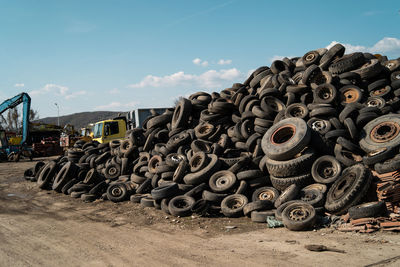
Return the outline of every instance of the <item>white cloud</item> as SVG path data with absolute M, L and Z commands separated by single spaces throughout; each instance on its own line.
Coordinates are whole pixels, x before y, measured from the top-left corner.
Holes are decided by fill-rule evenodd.
M 225 60 L 224 59 L 220 59 L 217 64 L 222 65 L 228 65 L 232 63 L 232 60 L 229 59 Z
M 270 58 L 270 61 L 271 63 L 277 60 L 280 60 L 284 58 L 284 56 L 276 55 L 274 55 L 274 56 Z
M 53 84 L 46 84 L 45 86 L 38 90 L 34 90 L 29 93 L 31 95 L 40 95 L 52 92 L 58 95 L 64 96 L 66 95 L 69 88 L 64 86 Z
M 244 78 L 244 75 L 240 71 L 235 68 L 230 69 L 216 70 L 210 70 L 203 73 L 199 75 L 190 74 L 186 74 L 182 71 L 169 75 L 164 76 L 160 76 L 148 75 L 142 79 L 139 83 L 128 85 L 128 87 L 133 88 L 161 87 L 169 87 L 186 86 L 201 87 L 207 89 L 216 88 L 221 87 L 224 82 L 233 82 Z
M 204 61 L 199 58 L 196 58 L 191 61 L 196 65 L 202 66 L 204 67 L 208 66 L 209 62 L 208 64 L 208 61 Z
M 121 91 L 117 88 L 113 88 L 113 89 L 109 91 L 109 94 L 119 94 L 120 92 Z
M 69 93 L 69 89 L 68 87 L 55 84 L 46 84 L 45 86 L 40 89 L 31 91 L 28 93 L 33 96 L 37 96 L 47 94 L 53 93 L 54 94 L 63 97 L 67 100 L 74 98 L 78 96 L 87 94 L 87 92 L 83 90 L 75 92 Z
M 24 83 L 17 83 L 13 86 L 16 87 L 24 87 L 25 86 Z
M 86 95 L 87 93 L 87 92 L 83 90 L 81 91 L 74 92 L 68 95 L 65 95 L 65 99 L 68 100 L 74 98 L 75 98 L 82 95 Z
M 123 103 L 115 101 L 105 105 L 102 105 L 95 107 L 95 110 L 116 110 L 118 111 L 127 109 L 131 109 L 140 104 L 140 102 L 136 101 L 129 102 L 127 103 Z
M 394 55 L 394 56 L 400 54 L 400 39 L 390 37 L 386 37 L 376 43 L 372 46 L 370 47 L 359 45 L 355 45 L 343 43 L 341 44 L 346 47 L 346 52 L 347 54 L 357 52 L 381 53 L 385 54 Z M 337 41 L 332 41 L 327 47 L 328 49 L 332 47 L 334 45 L 338 43 Z

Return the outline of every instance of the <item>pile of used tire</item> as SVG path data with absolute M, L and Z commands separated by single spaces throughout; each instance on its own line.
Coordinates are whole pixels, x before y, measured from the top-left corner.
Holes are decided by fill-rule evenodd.
M 114 202 L 130 200 L 147 207 L 155 207 L 175 216 L 223 214 L 228 217 L 250 216 L 254 222 L 266 222 L 269 216 L 276 216 L 290 230 L 312 229 L 318 214 L 345 214 L 352 206 L 352 215 L 362 212 L 371 216 L 385 215 L 382 203 L 374 202 L 356 208 L 359 204 L 369 201 L 366 196 L 373 180 L 372 169 L 381 174 L 400 169 L 400 158 L 398 154 L 400 142 L 400 60 L 389 60 L 385 57 L 359 52 L 345 55 L 345 48 L 338 43 L 329 49 L 320 49 L 308 52 L 302 57 L 274 61 L 270 67 L 261 67 L 254 71 L 244 83 L 236 83 L 218 93 L 199 92 L 180 100 L 176 107 L 161 114 L 147 118 L 142 127 L 128 131 L 125 140 L 115 140 L 107 144 L 77 142 L 67 155 L 27 171 L 26 175 L 43 189 L 51 189 L 88 201 L 107 199 Z

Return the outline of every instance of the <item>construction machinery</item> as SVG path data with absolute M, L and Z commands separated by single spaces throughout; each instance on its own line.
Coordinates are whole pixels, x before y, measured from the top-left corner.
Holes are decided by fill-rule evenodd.
M 28 94 L 23 92 L 23 93 L 17 95 L 12 98 L 6 100 L 0 104 L 0 115 L 9 109 L 14 108 L 23 102 L 22 137 L 19 144 L 9 144 L 5 130 L 0 130 L 0 154 L 3 154 L 0 158 L 6 158 L 11 161 L 19 161 L 20 157 L 23 156 L 28 157 L 32 160 L 32 151 L 27 145 L 27 141 L 29 133 L 29 115 L 31 102 L 31 98 Z

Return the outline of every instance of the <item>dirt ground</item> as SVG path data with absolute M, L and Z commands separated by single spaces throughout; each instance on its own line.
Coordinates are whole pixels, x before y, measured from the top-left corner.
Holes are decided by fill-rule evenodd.
M 23 173 L 25 169 L 33 166 L 35 162 L 24 161 L 17 163 L 0 163 L 0 266 L 148 266 L 262 266 L 338 266 L 342 265 L 357 266 L 400 266 L 400 234 L 381 232 L 370 234 L 342 233 L 329 229 L 305 232 L 292 232 L 282 228 L 269 230 L 265 224 L 256 224 L 245 218 L 234 219 L 222 218 L 201 218 L 197 217 L 175 218 L 152 208 L 143 208 L 138 204 L 127 202 L 117 204 L 107 201 L 97 201 L 93 203 L 86 203 L 62 194 L 38 189 L 35 183 L 24 180 Z M 322 244 L 330 247 L 345 250 L 345 254 L 333 252 L 310 252 L 303 247 L 307 244 Z

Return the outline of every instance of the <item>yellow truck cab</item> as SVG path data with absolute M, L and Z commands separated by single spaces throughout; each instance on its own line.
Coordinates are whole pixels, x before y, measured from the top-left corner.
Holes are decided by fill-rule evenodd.
M 127 124 L 126 119 L 120 118 L 115 118 L 117 119 L 98 121 L 100 122 L 95 123 L 93 130 L 93 140 L 98 142 L 101 143 L 107 143 L 111 141 L 111 140 L 124 138 L 127 130 Z

